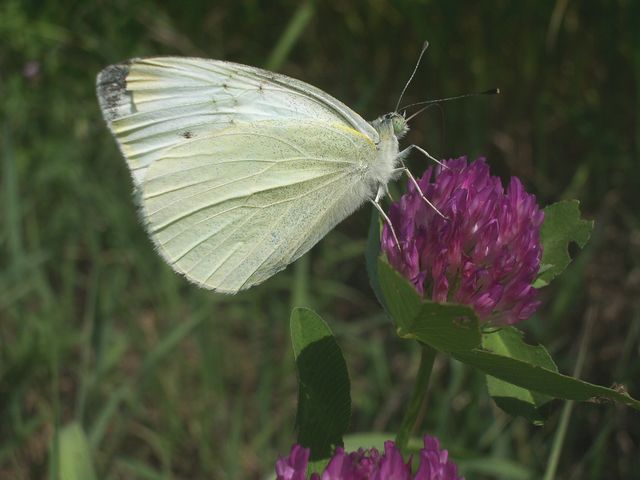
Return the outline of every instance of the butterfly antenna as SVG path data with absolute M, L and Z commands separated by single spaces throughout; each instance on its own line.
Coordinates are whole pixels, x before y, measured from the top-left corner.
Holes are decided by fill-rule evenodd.
M 408 122 L 415 117 L 421 113 L 429 108 L 434 107 L 438 107 L 440 110 L 442 118 L 443 123 L 444 121 L 444 112 L 441 103 L 431 103 L 415 112 L 407 118 L 406 115 L 406 110 L 403 112 L 405 112 L 404 116 L 407 122 Z
M 466 94 L 425 101 L 415 103 L 404 106 L 402 109 L 410 108 L 416 106 L 423 105 L 427 105 L 421 109 L 417 112 L 413 114 L 408 118 L 412 118 L 419 113 L 420 113 L 430 106 L 434 104 L 440 104 L 446 102 L 463 98 L 478 96 L 499 94 L 500 90 L 498 88 L 495 88 L 484 91 Z
M 415 75 L 420 64 L 422 58 L 429 45 L 429 41 L 425 41 L 413 71 L 410 77 L 406 83 L 402 91 L 398 100 L 394 111 L 397 112 L 400 103 L 402 98 L 408 87 Z
M 411 115 L 407 118 L 405 116 L 407 124 L 411 119 L 412 119 L 427 109 L 433 106 L 437 106 L 441 105 L 438 103 L 434 103 L 436 104 L 431 104 L 424 107 L 420 109 L 416 112 Z

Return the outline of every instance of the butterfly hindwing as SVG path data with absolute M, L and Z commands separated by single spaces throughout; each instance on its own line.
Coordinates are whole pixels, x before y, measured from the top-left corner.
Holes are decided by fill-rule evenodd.
M 331 229 L 372 195 L 374 186 L 363 181 L 369 164 L 375 156 L 375 145 L 365 136 L 354 130 L 324 122 L 284 120 L 238 124 L 172 148 L 150 166 L 142 190 L 143 210 L 149 232 L 165 260 L 176 270 L 201 286 L 229 293 L 260 283 L 306 252 Z

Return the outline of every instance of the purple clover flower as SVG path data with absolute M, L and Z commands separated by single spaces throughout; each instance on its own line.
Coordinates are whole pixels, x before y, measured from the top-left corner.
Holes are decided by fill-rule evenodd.
M 384 442 L 384 454 L 373 448 L 368 450 L 360 449 L 354 452 L 347 453 L 339 446 L 322 474 L 312 473 L 308 480 L 465 480 L 457 474 L 457 466 L 449 459 L 447 450 L 441 450 L 439 442 L 435 437 L 424 436 L 424 448 L 420 450 L 419 455 L 420 462 L 417 472 L 413 475 L 411 466 L 412 457 L 405 464 L 401 454 L 393 441 Z M 306 478 L 310 450 L 295 444 L 291 450 L 289 457 L 279 459 L 276 464 L 277 480 L 302 480 Z
M 527 193 L 519 179 L 513 176 L 505 192 L 499 178 L 490 175 L 489 168 L 482 158 L 468 164 L 466 157 L 444 161 L 445 167 L 428 168 L 418 183 L 423 193 L 447 218 L 442 217 L 422 200 L 411 181 L 405 195 L 391 206 L 389 216 L 398 237 L 401 251 L 397 247 L 388 225 L 383 226 L 382 248 L 392 266 L 410 280 L 421 295 L 436 302 L 450 302 L 471 305 L 481 320 L 494 324 L 513 324 L 529 318 L 539 306 L 532 284 L 539 269 L 542 252 L 540 240 L 540 227 L 543 221 L 543 213 L 537 205 L 535 196 Z
M 310 454 L 310 450 L 297 444 L 292 446 L 290 454 L 288 457 L 279 459 L 276 464 L 276 474 L 278 480 L 306 480 L 306 471 Z

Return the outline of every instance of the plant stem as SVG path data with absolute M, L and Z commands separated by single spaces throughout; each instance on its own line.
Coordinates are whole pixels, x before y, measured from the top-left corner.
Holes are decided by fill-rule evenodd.
M 421 343 L 421 355 L 420 364 L 413 392 L 407 409 L 399 430 L 396 436 L 396 446 L 402 451 L 406 451 L 409 439 L 415 431 L 422 404 L 426 398 L 427 391 L 436 353 L 436 350 L 429 346 Z
M 544 476 L 542 480 L 552 480 L 556 478 L 556 474 L 561 453 L 575 401 L 567 401 L 564 406 L 561 414 L 560 419 L 553 441 L 550 456 Z M 573 374 L 577 378 L 580 376 L 585 360 L 590 338 L 591 331 L 596 315 L 593 308 L 587 311 L 586 322 L 580 345 L 577 359 Z
M 265 66 L 269 70 L 279 70 L 301 35 L 304 33 L 307 26 L 312 19 L 314 15 L 316 7 L 316 0 L 308 0 L 300 5 L 291 19 L 286 29 L 280 37 L 275 47 L 270 54 Z

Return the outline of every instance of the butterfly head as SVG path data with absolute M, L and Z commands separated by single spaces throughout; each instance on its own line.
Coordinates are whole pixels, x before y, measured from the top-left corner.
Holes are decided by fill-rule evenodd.
M 371 122 L 371 123 L 381 136 L 384 137 L 391 134 L 398 139 L 402 138 L 409 130 L 408 124 L 405 116 L 396 112 L 390 112 L 382 116 Z
M 395 136 L 399 139 L 403 137 L 407 133 L 409 129 L 407 121 L 404 115 L 396 112 L 393 112 L 386 115 L 389 119 L 392 125 Z

